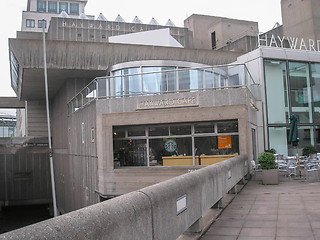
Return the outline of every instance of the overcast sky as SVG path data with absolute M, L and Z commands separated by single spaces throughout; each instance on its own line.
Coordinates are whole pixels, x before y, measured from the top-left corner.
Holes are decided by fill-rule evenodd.
M 114 21 L 119 13 L 127 22 L 131 22 L 137 15 L 143 23 L 149 23 L 153 16 L 163 26 L 169 18 L 176 26 L 183 27 L 183 21 L 189 16 L 193 14 L 200 14 L 247 20 L 259 22 L 259 32 L 264 32 L 271 29 L 278 21 L 281 25 L 281 13 L 280 0 L 204 0 L 186 1 L 160 0 L 156 1 L 144 0 L 137 0 L 133 1 L 123 0 L 110 1 L 102 0 L 88 0 L 86 8 L 86 14 L 91 15 L 98 16 L 100 12 L 110 21 Z M 0 39 L 0 71 L 1 75 L 0 82 L 0 96 L 15 96 L 15 92 L 11 89 L 8 47 L 8 38 L 14 38 L 16 35 L 16 31 L 20 30 L 21 26 L 21 19 L 22 11 L 27 9 L 27 0 L 1 0 L 2 12 L 0 16 L 2 25 Z

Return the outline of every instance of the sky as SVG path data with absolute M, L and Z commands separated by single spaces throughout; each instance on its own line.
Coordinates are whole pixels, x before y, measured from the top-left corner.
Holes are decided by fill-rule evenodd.
M 153 16 L 158 21 L 160 25 L 165 25 L 169 18 L 177 27 L 183 27 L 183 23 L 186 18 L 193 14 L 199 14 L 223 17 L 245 20 L 254 21 L 258 22 L 260 32 L 264 32 L 270 30 L 277 22 L 282 24 L 280 0 L 210 0 L 183 1 L 161 0 L 156 1 L 144 0 L 137 0 L 133 1 L 123 0 L 110 1 L 102 0 L 88 0 L 85 12 L 88 15 L 94 15 L 96 19 L 101 12 L 110 21 L 114 21 L 119 13 L 125 21 L 130 22 L 137 16 L 144 23 L 148 24 Z M 27 7 L 27 0 L 2 0 L 1 6 L 3 10 L 0 16 L 1 23 L 0 46 L 0 96 L 15 96 L 15 92 L 11 89 L 10 76 L 9 58 L 8 43 L 8 38 L 16 38 L 16 32 L 21 29 L 21 21 L 22 11 L 25 11 Z

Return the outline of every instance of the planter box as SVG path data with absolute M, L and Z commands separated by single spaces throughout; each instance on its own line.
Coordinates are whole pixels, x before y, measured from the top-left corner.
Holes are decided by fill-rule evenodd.
M 262 182 L 263 184 L 272 185 L 279 184 L 279 170 L 277 169 L 271 169 L 267 170 L 262 170 Z

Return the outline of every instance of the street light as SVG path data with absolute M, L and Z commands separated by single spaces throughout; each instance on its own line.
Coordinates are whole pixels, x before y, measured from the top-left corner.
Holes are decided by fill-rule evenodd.
M 56 201 L 55 182 L 54 178 L 53 159 L 52 147 L 51 138 L 50 116 L 49 111 L 49 103 L 48 92 L 47 73 L 46 54 L 45 32 L 46 21 L 47 20 L 42 19 L 43 42 L 43 51 L 44 71 L 45 83 L 46 103 L 47 121 L 48 131 L 48 135 L 49 151 L 50 167 L 51 179 L 52 191 L 53 205 L 54 213 L 54 217 L 58 216 L 57 206 Z

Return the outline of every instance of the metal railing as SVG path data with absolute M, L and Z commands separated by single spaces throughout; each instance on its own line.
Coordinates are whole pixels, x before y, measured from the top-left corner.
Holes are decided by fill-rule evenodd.
M 207 90 L 241 87 L 247 87 L 256 99 L 260 99 L 260 93 L 259 84 L 255 83 L 248 70 L 244 64 L 226 65 L 212 67 L 192 68 L 177 68 L 173 70 L 156 71 L 126 74 L 121 74 L 104 77 L 99 77 L 95 79 L 84 88 L 74 97 L 68 102 L 68 111 L 69 115 L 82 108 L 97 98 L 116 98 L 166 94 L 170 93 L 202 91 Z

